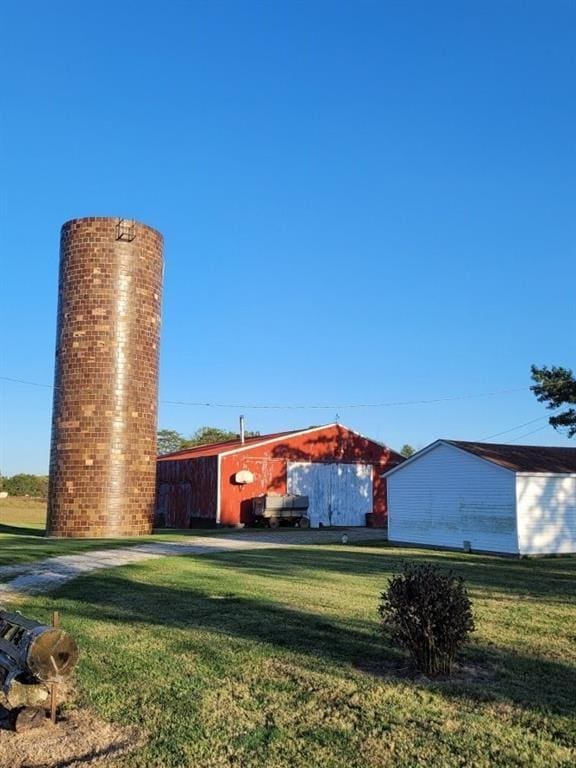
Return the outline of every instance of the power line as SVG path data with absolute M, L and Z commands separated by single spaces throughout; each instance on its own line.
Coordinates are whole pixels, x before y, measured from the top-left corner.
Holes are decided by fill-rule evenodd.
M 547 424 L 542 427 L 536 429 L 524 434 L 511 439 L 511 442 L 514 442 L 528 436 L 541 431 L 545 429 L 550 425 Z
M 430 399 L 368 403 L 326 404 L 291 405 L 269 404 L 265 405 L 247 404 L 233 404 L 213 402 L 214 403 L 200 402 L 160 400 L 164 404 L 229 408 L 262 409 L 274 409 L 283 410 L 300 409 L 304 410 L 313 409 L 327 409 L 336 410 L 362 408 L 378 408 L 430 404 L 494 396 L 513 392 L 524 391 L 529 388 L 523 387 L 522 388 L 510 389 L 481 393 L 461 395 Z
M 235 403 L 237 404 L 214 402 L 199 401 L 159 400 L 163 404 L 199 407 L 283 410 L 299 410 L 328 409 L 338 411 L 344 409 L 397 407 L 404 406 L 430 404 L 495 396 L 529 390 L 528 386 L 491 391 L 482 393 L 471 393 L 453 396 L 429 399 L 367 403 L 329 404 L 309 404 L 305 405 L 283 404 L 257 404 Z M 52 385 L 16 378 L 0 376 L 0 380 L 53 389 Z
M 53 389 L 56 388 L 52 385 L 26 380 L 15 378 L 0 376 L 0 380 L 3 380 L 12 382 L 25 384 L 35 386 Z
M 535 419 L 517 425 L 513 427 L 503 431 L 491 435 L 486 437 L 481 438 L 480 442 L 482 442 L 502 435 L 507 434 L 521 428 L 550 417 L 546 416 L 542 416 Z

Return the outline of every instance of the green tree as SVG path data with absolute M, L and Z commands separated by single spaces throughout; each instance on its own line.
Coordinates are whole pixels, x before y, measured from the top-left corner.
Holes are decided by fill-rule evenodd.
M 202 445 L 229 441 L 239 439 L 239 434 L 237 433 L 215 427 L 207 426 L 202 426 L 193 433 L 188 440 L 188 445 L 193 446 Z M 245 437 L 255 437 L 261 434 L 256 431 L 245 431 Z
M 412 456 L 416 451 L 410 444 L 404 444 L 400 450 L 400 454 L 406 458 L 408 458 Z
M 158 445 L 157 446 L 158 454 L 162 455 L 180 450 L 187 446 L 187 441 L 185 437 L 178 432 L 174 430 L 163 429 L 158 431 L 157 436 Z
M 47 497 L 48 483 L 48 477 L 22 473 L 13 476 L 3 478 L 3 489 L 12 496 L 31 496 L 45 498 Z
M 237 440 L 239 437 L 238 433 L 211 426 L 201 426 L 191 436 L 187 438 L 177 431 L 164 429 L 158 432 L 158 454 L 163 455 L 191 447 L 228 441 L 233 440 Z M 260 432 L 246 431 L 246 437 L 250 437 L 259 436 Z
M 190 436 L 189 441 L 190 446 L 196 446 L 215 443 L 223 442 L 237 439 L 237 433 L 215 427 L 207 426 L 200 427 Z
M 576 379 L 572 370 L 558 366 L 546 367 L 539 367 L 531 365 L 531 375 L 534 382 L 531 388 L 539 402 L 547 403 L 547 409 L 565 409 L 549 418 L 549 424 L 558 430 L 565 430 L 569 438 L 576 436 L 576 408 L 572 407 L 576 404 Z

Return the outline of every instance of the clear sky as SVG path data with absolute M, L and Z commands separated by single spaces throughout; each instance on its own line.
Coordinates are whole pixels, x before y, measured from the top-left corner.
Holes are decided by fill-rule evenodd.
M 97 214 L 137 218 L 163 231 L 166 249 L 160 400 L 241 404 L 231 408 L 160 404 L 160 426 L 188 434 L 204 423 L 234 429 L 242 412 L 249 428 L 263 432 L 305 427 L 335 419 L 397 449 L 406 441 L 420 448 L 438 437 L 477 440 L 510 429 L 497 440 L 560 445 L 569 442 L 546 425 L 546 412 L 528 390 L 530 363 L 575 366 L 576 121 L 576 3 L 570 0 L 378 1 L 336 0 L 73 2 L 3 2 L 0 20 L 2 77 L 0 375 L 51 385 L 53 379 L 59 228 L 66 219 Z M 1 381 L 1 472 L 47 472 L 52 395 L 49 388 Z M 497 395 L 433 403 L 373 408 L 345 408 L 341 405 L 436 399 L 498 391 Z M 329 405 L 326 409 L 250 409 L 246 405 Z

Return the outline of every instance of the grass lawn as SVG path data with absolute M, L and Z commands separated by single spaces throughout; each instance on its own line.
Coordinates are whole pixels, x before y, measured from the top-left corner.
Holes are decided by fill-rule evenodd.
M 7 527 L 11 529 L 15 527 L 20 528 L 27 532 L 41 531 L 45 529 L 47 506 L 46 502 L 39 499 L 27 497 L 8 497 L 4 499 L 0 499 L 0 529 Z
M 107 540 L 51 539 L 43 538 L 46 522 L 46 502 L 28 497 L 9 497 L 0 501 L 0 566 L 16 565 L 57 555 L 125 545 L 131 543 L 142 543 L 142 538 L 133 540 L 121 539 Z
M 51 539 L 44 536 L 46 521 L 46 502 L 26 497 L 10 497 L 0 500 L 0 566 L 17 565 L 59 555 L 83 552 L 99 549 L 120 547 L 157 541 L 182 541 L 194 536 L 212 536 L 227 532 L 212 529 L 200 530 L 186 530 L 164 529 L 158 531 L 152 536 L 132 538 L 126 537 L 115 539 Z M 251 535 L 258 535 L 258 531 L 251 531 Z M 0 575 L 0 581 L 4 578 Z
M 574 766 L 576 756 L 576 558 L 517 561 L 497 558 L 397 549 L 383 545 L 359 546 L 340 545 L 159 559 L 78 578 L 50 597 L 24 598 L 19 609 L 43 620 L 55 609 L 61 610 L 64 625 L 78 638 L 82 653 L 78 674 L 78 701 L 111 721 L 139 724 L 149 737 L 146 747 L 107 763 L 119 767 L 170 767 L 373 768 L 384 766 Z M 495 681 L 429 684 L 383 678 L 366 671 L 397 654 L 379 634 L 376 614 L 379 593 L 406 557 L 442 563 L 465 577 L 474 605 L 478 629 L 466 653 L 469 660 L 495 665 Z

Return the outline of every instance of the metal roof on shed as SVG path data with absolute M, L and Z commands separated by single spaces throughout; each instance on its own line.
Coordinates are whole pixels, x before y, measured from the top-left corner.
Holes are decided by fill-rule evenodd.
M 561 447 L 532 446 L 468 442 L 464 441 L 445 440 L 441 441 L 447 443 L 484 459 L 516 472 L 556 473 L 561 474 L 576 472 L 576 448 Z
M 401 464 L 383 473 L 381 477 L 387 477 L 403 469 L 419 459 L 440 445 L 448 445 L 464 451 L 513 472 L 520 473 L 567 474 L 576 474 L 576 448 L 562 447 L 532 446 L 474 442 L 439 439 L 417 452 Z

